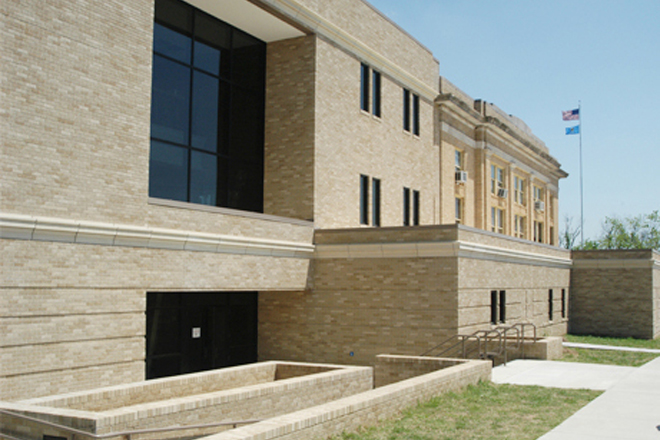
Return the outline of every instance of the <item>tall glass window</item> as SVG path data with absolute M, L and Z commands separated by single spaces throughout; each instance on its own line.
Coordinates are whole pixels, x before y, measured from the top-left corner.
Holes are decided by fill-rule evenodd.
M 526 188 L 525 181 L 522 177 L 514 176 L 514 201 L 519 204 L 526 205 Z
M 372 181 L 372 222 L 373 226 L 381 226 L 381 214 L 380 210 L 381 206 L 381 183 L 380 179 L 373 178 Z
M 372 96 L 372 114 L 378 117 L 382 116 L 381 115 L 381 74 L 374 70 L 372 73 L 372 87 L 373 91 Z
M 149 196 L 153 197 L 260 212 L 263 210 L 263 148 L 265 85 L 265 43 L 179 0 L 156 0 L 153 58 L 151 118 L 151 139 Z
M 369 177 L 365 175 L 360 175 L 360 224 L 365 225 L 369 225 Z
M 414 135 L 419 136 L 420 134 L 420 101 L 418 95 L 412 95 L 412 127 Z
M 403 89 L 403 129 L 408 132 L 412 131 L 411 130 L 411 92 L 407 89 Z
M 361 66 L 361 90 L 360 94 L 361 104 L 361 109 L 367 112 L 369 111 L 370 81 L 369 75 L 370 73 L 370 68 L 366 64 L 362 63 Z
M 411 211 L 411 192 L 410 188 L 404 187 L 403 190 L 403 226 L 410 226 L 411 222 L 410 223 Z

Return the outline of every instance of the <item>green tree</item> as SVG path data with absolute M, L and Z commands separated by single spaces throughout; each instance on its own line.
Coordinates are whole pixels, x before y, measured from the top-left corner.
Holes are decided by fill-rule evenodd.
M 651 213 L 622 219 L 615 217 L 607 217 L 603 223 L 603 232 L 600 238 L 593 240 L 588 240 L 583 244 L 574 248 L 587 250 L 594 249 L 654 249 L 660 252 L 660 211 L 656 210 Z
M 573 218 L 567 215 L 564 218 L 564 228 L 560 232 L 559 236 L 559 240 L 560 246 L 566 249 L 575 249 L 577 242 L 577 240 L 580 235 L 581 230 L 579 226 L 573 227 L 572 222 L 573 222 Z

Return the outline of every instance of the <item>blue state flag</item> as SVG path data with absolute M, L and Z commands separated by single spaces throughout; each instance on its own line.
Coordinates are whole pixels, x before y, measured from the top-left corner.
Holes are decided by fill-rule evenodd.
M 580 125 L 572 127 L 567 127 L 566 130 L 566 135 L 579 134 L 580 130 L 579 131 Z

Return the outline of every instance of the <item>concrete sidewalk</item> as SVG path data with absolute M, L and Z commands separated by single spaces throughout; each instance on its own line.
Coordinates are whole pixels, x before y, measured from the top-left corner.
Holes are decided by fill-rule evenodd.
M 630 367 L 579 363 L 536 360 L 516 360 L 509 362 L 506 366 L 500 365 L 492 370 L 492 382 L 497 383 L 505 383 L 519 385 L 537 385 L 547 387 L 577 389 L 607 390 L 626 377 L 634 372 L 638 368 Z
M 506 366 L 500 366 L 493 369 L 493 382 L 568 388 L 587 388 L 601 390 L 605 392 L 547 434 L 538 440 L 606 440 L 611 439 L 660 440 L 660 357 L 640 367 L 623 367 L 603 365 L 525 360 L 512 361 Z

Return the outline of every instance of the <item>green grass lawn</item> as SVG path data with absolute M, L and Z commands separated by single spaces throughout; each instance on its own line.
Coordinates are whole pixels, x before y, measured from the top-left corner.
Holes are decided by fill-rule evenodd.
M 570 362 L 594 363 L 625 366 L 640 366 L 660 356 L 660 354 L 648 353 L 624 352 L 575 348 L 569 348 L 565 347 L 563 357 L 559 360 Z M 660 338 L 653 340 L 645 340 L 629 338 L 613 338 L 586 336 L 566 335 L 566 341 L 573 342 L 586 343 L 600 345 L 622 346 L 638 348 L 660 349 Z
M 498 385 L 486 382 L 468 387 L 460 392 L 444 394 L 404 412 L 400 418 L 385 421 L 376 426 L 334 437 L 335 440 L 476 440 L 482 439 L 497 440 L 533 440 L 548 432 L 600 394 L 600 391 L 582 390 L 568 390 L 530 386 Z M 638 353 L 566 348 L 562 361 L 581 362 L 633 366 L 639 366 L 659 356 L 660 354 Z M 660 349 L 660 338 L 655 340 L 623 339 L 568 335 L 565 339 L 571 342 Z
M 565 338 L 568 342 L 581 343 L 586 343 L 600 345 L 623 346 L 628 347 L 654 349 L 660 349 L 660 338 L 649 340 L 629 338 L 612 338 L 608 337 L 586 336 L 572 335 L 568 334 Z
M 404 412 L 399 419 L 386 421 L 374 427 L 363 429 L 358 432 L 344 434 L 334 438 L 345 440 L 469 440 L 481 439 L 534 440 L 549 431 L 600 394 L 600 391 L 580 390 L 565 390 L 530 386 L 496 385 L 489 382 L 483 382 L 477 385 L 472 385 L 460 392 L 444 394 Z

